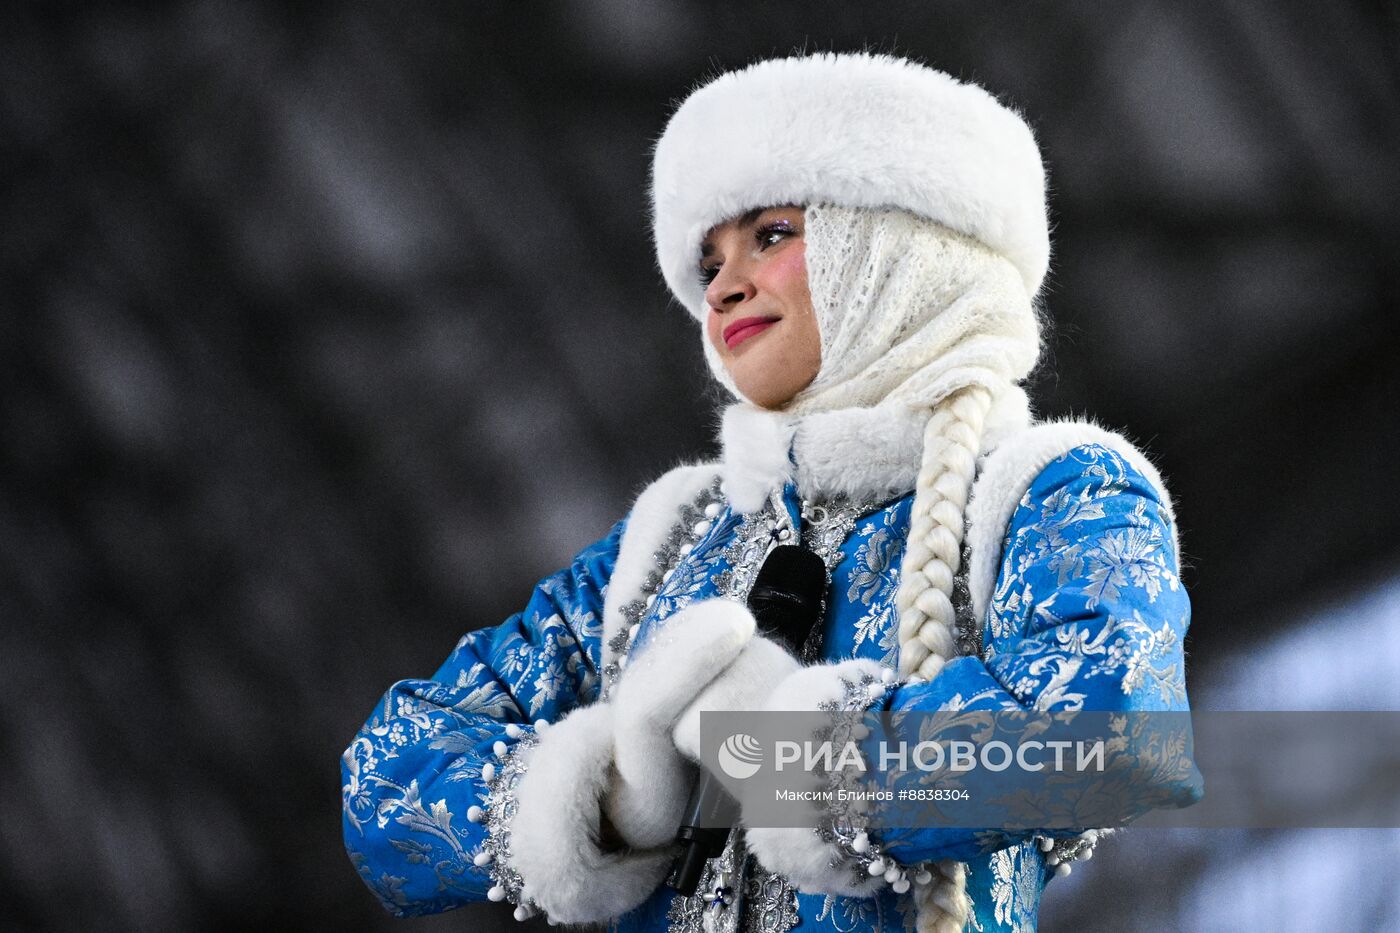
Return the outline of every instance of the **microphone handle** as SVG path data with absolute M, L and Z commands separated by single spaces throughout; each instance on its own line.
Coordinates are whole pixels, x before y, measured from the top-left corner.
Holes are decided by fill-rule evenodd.
M 670 886 L 683 896 L 694 896 L 708 859 L 717 857 L 722 853 L 731 828 L 738 818 L 738 803 L 711 773 L 704 769 L 694 785 L 686 810 L 691 825 L 682 825 L 678 832 L 677 841 L 684 845 Z
M 739 804 L 727 791 L 720 780 L 703 767 L 685 809 L 688 822 L 679 828 L 676 840 L 684 845 L 669 886 L 687 898 L 695 894 L 707 861 L 721 854 L 733 825 L 738 821 Z M 777 626 L 771 629 L 764 627 L 763 633 L 793 651 L 797 650 L 793 643 L 795 633 Z

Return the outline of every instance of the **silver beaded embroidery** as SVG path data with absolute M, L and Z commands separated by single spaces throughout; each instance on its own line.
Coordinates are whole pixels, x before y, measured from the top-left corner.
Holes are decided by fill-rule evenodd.
M 643 581 L 638 597 L 622 606 L 623 627 L 608 643 L 612 659 L 603 668 L 602 698 L 608 698 L 623 667 L 617 659 L 625 656 L 632 642 L 633 634 L 667 577 L 708 533 L 725 506 L 720 481 L 717 477 L 690 502 L 681 506 L 677 520 L 653 555 L 653 568 Z
M 841 500 L 826 502 L 811 502 L 803 500 L 802 517 L 804 521 L 802 536 L 804 545 L 821 557 L 829 573 L 842 558 L 841 549 L 860 516 L 870 511 L 873 506 L 864 502 Z
M 523 878 L 510 866 L 511 846 L 511 824 L 518 808 L 515 792 L 517 785 L 528 769 L 523 759 L 523 752 L 537 744 L 539 736 L 532 730 L 523 733 L 518 741 L 504 757 L 493 763 L 494 773 L 486 783 L 485 814 L 486 835 L 482 848 L 490 857 L 487 868 L 493 882 L 505 892 L 505 899 L 514 904 L 526 907 L 533 912 L 538 909 L 531 903 L 522 901 Z
M 717 588 L 724 597 L 741 603 L 745 603 L 767 555 L 775 546 L 792 542 L 794 534 L 787 511 L 782 502 L 781 493 L 774 491 L 761 509 L 744 516 L 722 555 L 729 567 L 716 577 Z
M 731 831 L 721 855 L 708 861 L 700 882 L 698 893 L 691 897 L 674 897 L 667 914 L 670 933 L 736 933 L 741 930 L 763 933 L 785 933 L 797 926 L 800 920 L 796 890 L 784 876 L 769 871 L 748 852 L 742 830 L 737 827 Z
M 795 889 L 784 875 L 767 871 L 756 859 L 751 859 L 752 870 L 746 883 L 745 930 L 763 933 L 784 933 L 797 925 L 800 919 Z
M 953 583 L 952 602 L 955 612 L 955 646 L 959 656 L 982 656 L 983 651 L 982 634 L 982 626 L 974 614 L 969 584 L 969 568 L 972 560 L 970 546 L 965 538 L 961 551 L 960 567 L 954 577 Z
M 859 773 L 837 769 L 828 773 L 831 796 L 824 817 L 815 830 L 819 838 L 835 847 L 829 866 L 833 869 L 847 868 L 853 885 L 867 888 L 894 863 L 886 859 L 880 846 L 867 835 L 868 820 L 861 809 L 845 801 L 856 799 L 856 794 L 842 795 L 841 791 L 861 791 L 862 783 Z M 839 747 L 862 738 L 864 712 L 898 686 L 893 679 L 883 681 L 866 673 L 854 680 L 842 678 L 843 693 L 841 699 L 819 703 L 819 708 L 831 714 L 830 722 L 813 737 L 816 743 L 830 742 L 832 747 Z M 918 873 L 923 870 L 922 866 L 912 866 L 903 870 Z M 880 868 L 872 874 L 871 869 L 877 862 Z
M 740 913 L 743 888 L 738 867 L 747 857 L 740 827 L 731 830 L 721 855 L 707 861 L 695 895 L 685 897 L 677 895 L 672 899 L 667 916 L 671 933 L 734 933 Z
M 1035 836 L 1034 838 L 1045 857 L 1046 865 L 1054 869 L 1062 865 L 1068 873 L 1070 863 L 1079 860 L 1087 860 L 1093 857 L 1096 845 L 1104 838 L 1115 832 L 1115 828 L 1102 828 L 1086 831 L 1078 835 L 1058 838 L 1046 836 Z

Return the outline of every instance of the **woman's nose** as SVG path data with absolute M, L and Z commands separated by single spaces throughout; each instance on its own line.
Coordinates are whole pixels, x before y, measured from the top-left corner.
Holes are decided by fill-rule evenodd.
M 740 263 L 732 262 L 721 266 L 715 277 L 706 288 L 705 295 L 707 303 L 718 311 L 724 312 L 754 297 L 756 290 L 750 278 L 744 271 Z

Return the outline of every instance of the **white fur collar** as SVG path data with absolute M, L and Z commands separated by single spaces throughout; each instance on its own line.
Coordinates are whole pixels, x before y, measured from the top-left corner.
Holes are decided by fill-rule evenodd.
M 721 429 L 722 461 L 721 472 L 728 500 L 739 512 L 748 513 L 762 507 L 771 491 L 794 481 L 801 495 L 810 498 L 850 497 L 883 499 L 913 490 L 921 462 L 928 410 L 894 405 L 839 410 L 796 417 L 740 402 L 725 409 Z M 1004 393 L 989 413 L 982 450 L 990 449 L 1002 435 L 1025 426 L 1029 418 L 1026 397 L 1019 388 Z

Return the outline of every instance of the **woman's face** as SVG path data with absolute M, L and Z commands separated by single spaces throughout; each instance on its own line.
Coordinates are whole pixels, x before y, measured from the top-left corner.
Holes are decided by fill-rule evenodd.
M 820 338 L 808 287 L 803 233 L 804 211 L 799 207 L 775 207 L 753 211 L 712 228 L 703 240 L 700 268 L 708 309 L 706 335 L 741 394 L 755 404 L 768 409 L 781 408 L 815 379 L 821 363 Z

